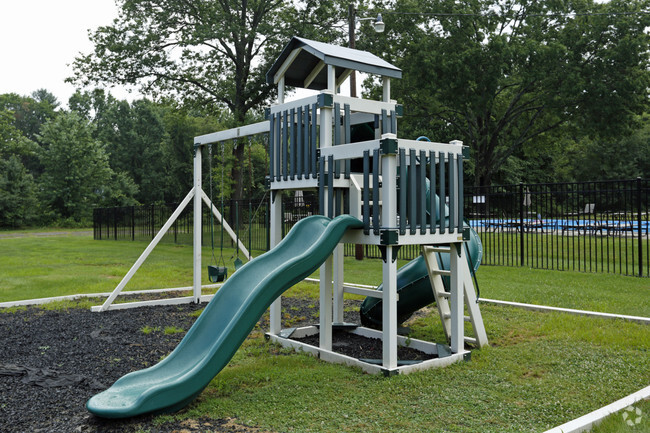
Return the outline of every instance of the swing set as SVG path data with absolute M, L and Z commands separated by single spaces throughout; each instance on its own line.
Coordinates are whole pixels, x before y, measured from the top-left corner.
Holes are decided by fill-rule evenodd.
M 210 201 L 211 205 L 210 221 L 212 264 L 207 267 L 209 279 L 212 283 L 223 282 L 227 277 L 228 272 L 223 255 L 224 235 L 224 225 L 221 223 L 220 238 L 220 256 L 217 260 L 215 256 L 214 233 L 214 215 L 212 211 L 213 203 L 213 189 L 212 162 L 213 158 L 212 153 L 212 144 L 209 145 Z M 225 214 L 224 196 L 225 168 L 225 144 L 221 141 L 221 186 L 220 191 L 221 211 L 221 215 Z M 252 137 L 249 137 L 248 143 L 249 151 L 248 157 L 250 168 L 250 183 L 252 189 L 253 183 L 253 170 L 251 152 L 252 154 Z M 235 202 L 236 242 L 239 245 L 239 203 Z M 236 271 L 244 264 L 239 255 L 239 249 L 237 248 L 234 263 L 233 262 Z M 249 251 L 251 246 L 250 226 L 252 221 L 259 210 L 259 206 L 249 222 Z M 237 144 L 237 140 L 235 140 L 235 147 Z
M 201 295 L 202 288 L 219 288 L 228 277 L 228 271 L 223 254 L 225 233 L 231 238 L 235 245 L 234 269 L 239 269 L 243 264 L 240 254 L 249 262 L 253 258 L 241 240 L 239 234 L 239 205 L 235 202 L 235 231 L 224 218 L 225 204 L 223 187 L 225 179 L 225 142 L 231 140 L 236 141 L 244 137 L 249 137 L 249 154 L 253 135 L 265 135 L 265 143 L 269 132 L 269 121 L 264 121 L 255 124 L 201 136 L 195 138 L 193 172 L 193 187 L 181 202 L 150 243 L 102 305 L 92 307 L 91 311 L 100 312 L 116 309 L 122 309 L 153 305 L 168 305 L 190 303 L 208 302 L 214 295 Z M 116 304 L 114 301 L 160 241 L 173 225 L 191 200 L 193 204 L 193 286 L 153 290 L 153 292 L 178 291 L 192 290 L 192 296 Z M 210 208 L 210 227 L 212 262 L 208 267 L 208 280 L 214 284 L 202 285 L 202 206 L 203 202 Z M 220 210 L 213 204 L 212 143 L 221 144 L 221 173 Z M 204 191 L 202 185 L 202 147 L 208 144 L 210 174 L 209 179 L 209 197 Z M 216 222 L 220 225 L 220 258 L 216 258 L 214 236 Z M 251 166 L 251 184 L 253 174 Z

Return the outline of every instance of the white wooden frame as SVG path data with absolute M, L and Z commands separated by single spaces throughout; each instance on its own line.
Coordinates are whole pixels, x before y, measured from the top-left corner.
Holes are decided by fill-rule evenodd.
M 127 273 L 102 305 L 92 307 L 90 311 L 99 312 L 110 310 L 128 308 L 121 304 L 112 304 L 142 265 L 185 208 L 193 201 L 193 283 L 192 287 L 193 293 L 192 297 L 174 298 L 138 302 L 131 306 L 164 305 L 193 302 L 198 303 L 208 301 L 212 296 L 202 296 L 201 291 L 203 287 L 202 282 L 202 245 L 201 241 L 202 227 L 202 202 L 208 206 L 217 220 L 233 241 L 237 242 L 237 246 L 247 260 L 251 260 L 252 256 L 216 207 L 202 188 L 202 168 L 201 164 L 202 152 L 202 146 L 211 144 L 215 142 L 268 132 L 269 128 L 269 122 L 262 122 L 245 127 L 236 128 L 202 136 L 195 138 L 195 152 L 193 164 L 193 187 L 155 236 Z

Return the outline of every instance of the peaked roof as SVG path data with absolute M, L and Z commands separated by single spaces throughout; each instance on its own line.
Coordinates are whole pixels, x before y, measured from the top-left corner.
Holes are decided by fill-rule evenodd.
M 324 43 L 294 36 L 285 47 L 267 74 L 267 83 L 274 84 L 278 82 L 280 77 L 284 76 L 286 85 L 297 87 L 319 90 L 327 88 L 327 69 L 324 65 L 332 65 L 336 67 L 336 80 L 344 79 L 352 70 L 394 78 L 401 78 L 402 70 L 368 52 Z

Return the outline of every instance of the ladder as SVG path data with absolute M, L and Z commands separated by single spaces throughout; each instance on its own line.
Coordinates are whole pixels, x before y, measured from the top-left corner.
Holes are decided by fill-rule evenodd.
M 451 315 L 450 298 L 451 294 L 445 290 L 442 278 L 444 276 L 451 276 L 451 270 L 446 270 L 440 269 L 438 262 L 437 254 L 442 253 L 451 254 L 451 248 L 447 246 L 426 246 L 422 245 L 422 253 L 426 263 L 433 292 L 434 297 L 442 323 L 444 332 L 448 341 L 451 341 Z M 463 335 L 465 342 L 472 344 L 479 348 L 489 345 L 475 290 L 467 260 L 463 259 L 458 261 L 458 265 L 461 269 L 456 270 L 463 276 L 462 281 L 465 303 L 467 308 L 468 316 L 464 316 L 464 321 L 472 324 L 474 335 L 473 337 Z M 461 244 L 460 248 L 465 247 Z

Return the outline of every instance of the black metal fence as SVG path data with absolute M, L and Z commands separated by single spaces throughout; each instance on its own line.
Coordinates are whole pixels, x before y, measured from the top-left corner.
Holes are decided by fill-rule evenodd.
M 627 275 L 648 276 L 650 272 L 649 209 L 650 181 L 642 179 L 629 180 L 573 183 L 529 184 L 494 186 L 488 188 L 466 187 L 464 193 L 466 221 L 480 234 L 483 245 L 483 265 L 524 266 L 534 268 L 614 273 Z M 177 204 L 116 208 L 96 208 L 93 215 L 95 239 L 132 240 L 151 240 L 176 208 Z M 221 210 L 245 246 L 252 251 L 266 251 L 269 247 L 269 201 L 267 196 L 262 200 L 228 201 Z M 318 199 L 310 194 L 304 196 L 283 196 L 283 235 L 287 233 L 296 221 L 313 214 L 318 214 Z M 193 213 L 191 204 L 181 214 L 161 241 L 192 244 Z M 216 249 L 221 246 L 221 225 L 211 223 L 209 209 L 203 206 L 203 245 L 210 246 L 213 238 Z M 420 250 L 418 245 L 401 247 L 397 258 L 408 260 L 418 257 Z M 364 257 L 378 258 L 382 255 L 376 246 L 363 246 L 361 250 Z M 345 245 L 345 255 L 354 256 L 360 252 L 355 245 Z M 224 233 L 224 247 L 234 248 L 234 242 Z
M 631 180 L 567 183 L 507 185 L 484 188 L 465 188 L 465 210 L 470 223 L 479 233 L 483 244 L 484 255 L 482 263 L 492 265 L 524 266 L 534 268 L 614 273 L 627 275 L 648 276 L 650 265 L 650 246 L 648 238 L 650 181 L 639 178 Z

